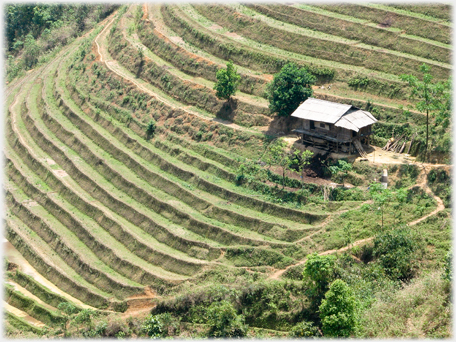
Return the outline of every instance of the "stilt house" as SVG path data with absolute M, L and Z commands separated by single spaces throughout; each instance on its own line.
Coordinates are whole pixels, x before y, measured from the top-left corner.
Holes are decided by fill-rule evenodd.
M 345 152 L 352 153 L 355 147 L 363 156 L 364 152 L 361 144 L 369 145 L 369 137 L 372 133 L 372 126 L 377 120 L 368 112 L 355 107 L 351 105 L 337 103 L 313 98 L 309 98 L 301 104 L 291 116 L 301 119 L 302 123 L 301 127 L 293 130 L 302 137 L 302 142 L 311 144 L 315 147 L 320 148 L 334 152 Z

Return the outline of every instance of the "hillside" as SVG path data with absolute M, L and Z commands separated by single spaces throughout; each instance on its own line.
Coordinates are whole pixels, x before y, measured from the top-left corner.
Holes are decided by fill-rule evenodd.
M 122 5 L 92 29 L 59 49 L 49 59 L 7 84 L 5 96 L 5 245 L 6 268 L 5 283 L 6 337 L 130 337 L 143 336 L 196 338 L 232 336 L 269 337 L 331 336 L 317 310 L 330 283 L 339 279 L 346 283 L 356 303 L 357 327 L 348 336 L 367 337 L 449 337 L 451 333 L 448 269 L 451 229 L 450 102 L 446 103 L 430 117 L 430 163 L 423 163 L 426 115 L 416 110 L 411 87 L 399 78 L 403 73 L 420 77 L 419 66 L 426 62 L 435 81 L 446 82 L 452 73 L 450 35 L 449 6 L 338 5 L 270 4 L 186 5 Z M 344 178 L 329 171 L 336 161 L 313 158 L 301 175 L 276 164 L 258 163 L 280 139 L 294 143 L 293 121 L 270 112 L 265 92 L 274 75 L 290 60 L 317 77 L 314 94 L 316 98 L 354 105 L 371 112 L 379 121 L 374 125 L 373 144 L 384 156 L 383 161 L 350 159 L 351 169 Z M 231 59 L 240 75 L 239 90 L 230 102 L 215 97 L 216 72 Z M 331 265 L 320 291 L 305 273 L 312 259 L 321 257 Z M 407 155 L 379 150 L 392 137 L 402 136 L 408 147 Z M 372 184 L 381 178 L 383 169 L 388 169 L 390 190 L 376 194 Z

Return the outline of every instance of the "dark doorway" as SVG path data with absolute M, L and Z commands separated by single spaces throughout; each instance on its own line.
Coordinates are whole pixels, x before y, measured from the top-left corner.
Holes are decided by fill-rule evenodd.
M 315 122 L 312 120 L 310 120 L 310 128 L 311 130 L 315 129 Z

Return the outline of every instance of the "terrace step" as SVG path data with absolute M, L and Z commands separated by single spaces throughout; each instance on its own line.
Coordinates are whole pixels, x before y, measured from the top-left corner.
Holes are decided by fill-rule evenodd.
M 10 305 L 18 309 L 23 311 L 38 321 L 50 326 L 55 326 L 60 324 L 64 321 L 64 317 L 53 308 L 42 304 L 34 299 L 35 298 L 30 297 L 21 291 L 16 290 L 14 286 L 10 284 L 6 283 L 5 288 L 5 295 L 4 300 Z
M 4 314 L 5 314 L 4 318 L 6 322 L 10 324 L 14 327 L 22 332 L 29 331 L 40 335 L 43 333 L 43 329 L 46 325 L 42 322 L 34 318 L 25 312 L 11 305 L 4 301 L 3 302 Z
M 7 218 L 5 226 L 6 237 L 11 243 L 27 260 L 34 268 L 42 274 L 46 274 L 46 279 L 51 279 L 53 283 L 57 284 L 59 288 L 85 303 L 89 303 L 96 308 L 107 308 L 115 304 L 122 304 L 117 300 L 113 300 L 109 294 L 102 291 L 86 281 L 65 263 L 49 246 L 12 214 L 7 213 Z
M 108 267 L 83 243 L 79 240 L 77 236 L 62 225 L 62 223 L 71 224 L 71 220 L 63 220 L 60 222 L 46 211 L 46 207 L 42 207 L 38 205 L 21 204 L 25 195 L 21 194 L 18 189 L 13 192 L 7 190 L 6 197 L 6 202 L 12 213 L 31 229 L 57 253 L 69 266 L 73 268 L 87 280 L 99 288 L 105 289 L 106 292 L 111 293 L 120 299 L 133 294 L 141 293 L 145 290 L 139 284 L 121 276 Z M 26 185 L 20 185 L 31 189 L 31 184 Z M 63 209 L 57 206 L 56 210 Z M 41 198 L 39 202 L 44 202 Z M 51 213 L 55 214 L 52 209 Z

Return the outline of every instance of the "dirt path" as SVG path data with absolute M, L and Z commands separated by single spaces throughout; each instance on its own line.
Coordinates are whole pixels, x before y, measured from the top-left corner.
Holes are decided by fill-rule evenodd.
M 422 217 L 407 224 L 409 226 L 413 226 L 425 220 L 429 217 L 436 214 L 441 211 L 445 209 L 445 207 L 441 198 L 435 195 L 429 187 L 427 181 L 427 174 L 429 170 L 435 167 L 444 166 L 449 167 L 448 165 L 442 164 L 436 164 L 438 165 L 431 164 L 421 163 L 422 170 L 417 179 L 417 183 L 411 186 L 418 186 L 424 189 L 428 194 L 434 198 L 437 203 L 437 208 L 430 213 Z M 355 246 L 361 245 L 371 241 L 375 238 L 374 237 L 370 237 L 364 239 L 358 240 L 348 246 L 338 249 L 333 249 L 318 253 L 318 255 L 325 255 L 347 251 L 348 250 Z M 290 265 L 283 269 L 277 271 L 270 275 L 267 279 L 278 279 L 291 267 L 301 265 L 306 262 L 307 258 L 304 259 L 295 264 Z M 323 228 L 318 231 L 313 233 L 310 235 L 305 237 L 299 241 L 305 240 L 307 238 L 311 238 L 311 236 L 320 232 Z M 331 220 L 329 219 L 333 216 L 329 216 L 324 222 L 325 226 Z

